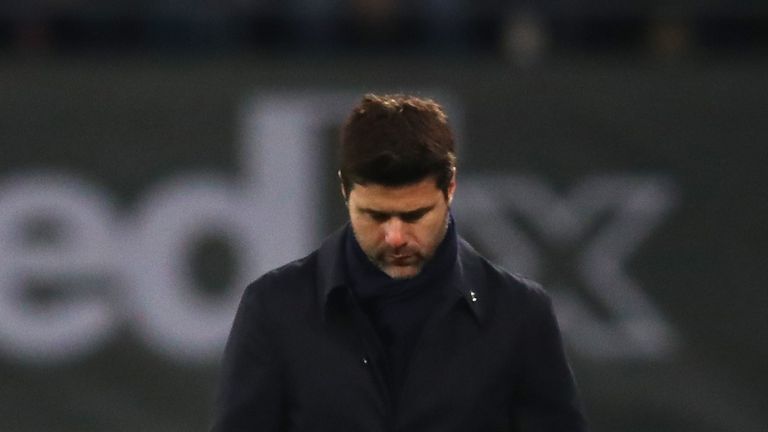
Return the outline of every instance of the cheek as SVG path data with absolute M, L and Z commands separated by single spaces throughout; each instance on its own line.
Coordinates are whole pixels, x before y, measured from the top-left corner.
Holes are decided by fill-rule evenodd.
M 430 248 L 440 241 L 442 226 L 439 220 L 429 220 L 414 230 L 414 239 L 422 247 Z
M 443 213 L 437 214 L 430 220 L 429 229 L 428 239 L 425 239 L 431 247 L 437 246 L 442 240 L 446 230 L 447 215 L 444 211 Z
M 383 234 L 380 226 L 364 218 L 355 218 L 351 220 L 353 229 L 359 242 L 360 242 L 362 246 L 367 246 L 376 244 L 383 239 Z

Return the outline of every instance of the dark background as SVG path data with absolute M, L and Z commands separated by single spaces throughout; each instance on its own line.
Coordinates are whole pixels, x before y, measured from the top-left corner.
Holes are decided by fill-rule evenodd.
M 599 359 L 574 353 L 571 357 L 594 431 L 762 431 L 768 422 L 768 360 L 764 252 L 766 244 L 766 151 L 768 99 L 766 8 L 757 2 L 648 5 L 584 2 L 579 5 L 487 2 L 451 2 L 460 13 L 434 13 L 425 1 L 418 10 L 396 2 L 338 2 L 328 9 L 311 12 L 301 2 L 274 4 L 265 2 L 152 6 L 123 2 L 67 2 L 23 8 L 3 4 L 0 30 L 0 187 L 10 176 L 46 168 L 74 174 L 109 192 L 120 215 L 127 214 L 150 186 L 181 170 L 235 174 L 238 169 L 239 112 L 249 97 L 295 91 L 350 92 L 415 89 L 449 95 L 461 128 L 459 191 L 462 178 L 488 174 L 535 175 L 563 196 L 584 178 L 597 175 L 642 175 L 663 177 L 676 187 L 676 203 L 626 264 L 626 270 L 680 336 L 679 348 L 667 358 Z M 209 422 L 217 369 L 217 360 L 182 365 L 151 352 L 125 321 L 98 351 L 71 361 L 48 364 L 20 361 L 7 352 L 0 359 L 0 430 L 12 432 L 53 431 L 203 431 Z M 223 290 L 232 259 L 220 244 L 190 261 L 211 291 Z M 323 179 L 323 206 L 307 216 L 317 219 L 322 236 L 343 220 L 343 206 L 336 193 L 332 166 Z M 331 129 L 324 152 L 330 162 L 334 153 Z M 106 295 L 120 298 L 119 287 L 108 285 Z

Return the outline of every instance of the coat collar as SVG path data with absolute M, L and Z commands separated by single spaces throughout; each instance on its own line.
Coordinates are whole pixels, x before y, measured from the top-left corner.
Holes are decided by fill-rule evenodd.
M 347 282 L 347 273 L 344 255 L 344 247 L 345 236 L 352 235 L 349 222 L 328 237 L 322 244 L 318 251 L 317 271 L 318 291 L 317 295 L 318 305 L 321 317 L 325 319 L 328 309 L 336 296 L 345 297 L 351 295 Z M 488 307 L 487 302 L 491 300 L 487 296 L 485 276 L 482 265 L 482 258 L 466 241 L 459 237 L 458 244 L 457 262 L 452 271 L 453 275 L 449 278 L 458 298 L 463 299 L 471 312 L 481 324 L 487 314 Z

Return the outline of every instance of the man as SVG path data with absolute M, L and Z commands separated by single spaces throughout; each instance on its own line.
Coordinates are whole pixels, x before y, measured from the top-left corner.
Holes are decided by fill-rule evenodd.
M 308 256 L 269 272 L 248 287 L 237 313 L 224 355 L 222 380 L 213 427 L 213 432 L 252 431 L 417 432 L 540 431 L 577 432 L 586 430 L 571 372 L 566 361 L 550 300 L 537 284 L 508 273 L 485 260 L 460 237 L 449 209 L 457 185 L 453 137 L 441 107 L 432 101 L 401 95 L 382 96 L 366 95 L 342 127 L 339 178 L 351 221 Z

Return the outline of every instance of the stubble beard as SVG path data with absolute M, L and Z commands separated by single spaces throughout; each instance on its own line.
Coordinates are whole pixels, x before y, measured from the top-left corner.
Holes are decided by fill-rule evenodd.
M 365 253 L 370 262 L 374 264 L 379 269 L 393 279 L 400 280 L 405 280 L 413 278 L 419 275 L 427 262 L 432 259 L 437 249 L 444 240 L 447 233 L 448 224 L 450 220 L 448 211 L 446 211 L 445 221 L 439 234 L 439 238 L 428 252 L 428 254 L 423 254 L 417 250 L 408 255 L 415 259 L 415 262 L 406 266 L 398 266 L 388 261 L 387 257 L 400 254 L 408 249 L 398 250 L 389 250 L 388 248 L 376 251 L 372 254 Z M 415 268 L 414 271 L 404 274 L 398 271 L 405 268 Z

